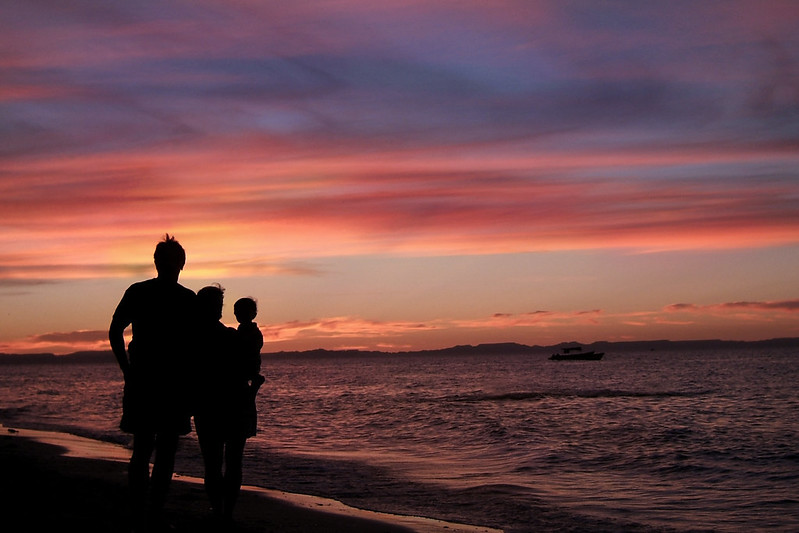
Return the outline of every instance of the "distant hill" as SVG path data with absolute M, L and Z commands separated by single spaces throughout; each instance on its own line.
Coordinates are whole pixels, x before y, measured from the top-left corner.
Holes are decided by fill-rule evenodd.
M 693 350 L 697 351 L 736 348 L 799 348 L 799 338 L 782 338 L 756 341 L 693 340 L 689 341 L 672 341 L 666 340 L 618 342 L 600 341 L 589 344 L 583 344 L 576 342 L 563 342 L 552 346 L 527 345 L 516 343 L 497 343 L 473 345 L 460 345 L 439 349 L 394 352 L 351 350 L 332 350 L 320 349 L 305 351 L 286 351 L 263 353 L 265 357 L 277 357 L 284 356 L 318 358 L 328 357 L 385 355 L 400 356 L 415 355 L 448 356 L 503 354 L 535 354 L 559 352 L 566 347 L 581 346 L 587 350 L 610 352 Z
M 550 346 L 532 346 L 516 343 L 494 343 L 474 345 L 460 345 L 439 349 L 394 352 L 359 350 L 334 350 L 320 349 L 301 351 L 264 352 L 263 357 L 294 357 L 311 358 L 393 356 L 450 356 L 504 354 L 539 354 L 559 352 L 565 347 L 581 345 L 588 350 L 603 351 L 610 354 L 624 352 L 694 350 L 698 351 L 724 349 L 799 348 L 799 338 L 778 338 L 758 341 L 693 340 L 689 341 L 674 341 L 664 340 L 617 342 L 602 341 L 586 344 L 575 342 L 564 342 Z M 0 354 L 0 364 L 32 364 L 49 363 L 82 364 L 117 363 L 111 351 L 85 351 L 64 355 L 55 355 L 51 353 L 25 354 Z
M 491 344 L 469 345 L 459 345 L 447 348 L 426 350 L 391 352 L 385 351 L 351 350 L 335 350 L 319 349 L 303 351 L 286 351 L 263 353 L 265 357 L 275 357 L 286 356 L 315 358 L 349 356 L 396 356 L 419 355 L 444 356 L 451 355 L 490 354 L 529 353 L 538 353 L 546 350 L 546 348 L 515 343 L 495 343 Z

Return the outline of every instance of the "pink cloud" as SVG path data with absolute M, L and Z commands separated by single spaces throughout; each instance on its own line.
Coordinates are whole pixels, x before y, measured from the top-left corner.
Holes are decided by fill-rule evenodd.
M 695 304 L 683 303 L 677 304 L 672 304 L 666 307 L 665 310 L 671 312 L 694 311 L 698 310 L 701 308 Z
M 134 5 L 97 9 L 48 1 L 11 7 L 3 22 L 0 97 L 7 126 L 0 135 L 0 220 L 5 230 L 0 245 L 9 254 L 35 241 L 42 257 L 5 271 L 8 277 L 36 276 L 36 268 L 106 264 L 137 264 L 138 256 L 119 257 L 115 250 L 170 230 L 200 242 L 194 248 L 208 273 L 215 255 L 234 259 L 216 271 L 248 270 L 253 251 L 267 249 L 282 260 L 330 254 L 464 254 L 612 248 L 655 250 L 751 247 L 797 243 L 796 137 L 785 117 L 796 116 L 790 65 L 797 6 L 789 2 L 769 3 L 769 8 L 696 6 L 693 18 L 670 6 L 602 7 L 552 2 L 473 1 L 442 5 L 413 1 L 311 3 L 300 5 L 243 5 L 218 2 L 166 6 L 145 0 Z M 752 96 L 773 94 L 766 107 L 751 105 Z M 648 23 L 646 33 L 630 20 Z
M 779 178 L 697 182 L 686 179 L 615 179 L 611 174 L 659 168 L 701 165 L 703 160 L 689 154 L 665 157 L 643 154 L 631 160 L 621 158 L 613 165 L 586 154 L 569 159 L 558 156 L 542 162 L 530 158 L 482 161 L 475 169 L 473 161 L 447 160 L 416 152 L 414 164 L 408 164 L 408 153 L 382 153 L 376 163 L 350 153 L 331 158 L 319 156 L 293 163 L 267 162 L 252 166 L 253 154 L 239 153 L 241 165 L 214 150 L 203 154 L 172 154 L 149 158 L 144 153 L 15 163 L 7 168 L 20 179 L 0 182 L 0 211 L 8 229 L 0 239 L 6 255 L 26 256 L 26 260 L 4 261 L 3 278 L 47 277 L 46 270 L 98 275 L 113 248 L 128 250 L 106 267 L 110 276 L 122 270 L 148 268 L 150 252 L 139 248 L 167 230 L 192 243 L 193 261 L 226 274 L 258 270 L 268 273 L 276 261 L 253 254 L 253 250 L 268 250 L 271 257 L 304 259 L 328 251 L 340 255 L 394 252 L 418 254 L 505 253 L 571 249 L 626 248 L 649 250 L 755 247 L 796 242 L 799 212 L 790 198 L 799 193 L 795 181 Z M 722 162 L 747 161 L 749 154 L 712 157 Z M 581 176 L 599 163 L 604 177 Z M 35 252 L 25 243 L 35 238 Z

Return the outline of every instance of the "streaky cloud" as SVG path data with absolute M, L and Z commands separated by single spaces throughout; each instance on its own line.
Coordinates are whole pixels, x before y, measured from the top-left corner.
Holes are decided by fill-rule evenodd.
M 749 302 L 745 301 L 739 302 L 732 302 L 718 305 L 719 308 L 728 309 L 747 309 L 769 311 L 774 311 L 799 312 L 799 300 L 787 300 L 789 301 L 767 302 Z
M 70 344 L 103 343 L 108 343 L 108 332 L 105 330 L 80 330 L 68 332 L 54 332 L 35 335 L 29 338 L 35 343 Z
M 772 311 L 792 313 L 799 312 L 799 300 L 786 300 L 782 301 L 740 301 L 706 305 L 700 305 L 685 303 L 668 305 L 665 310 L 671 312 L 705 312 L 728 311 L 744 310 L 770 312 Z

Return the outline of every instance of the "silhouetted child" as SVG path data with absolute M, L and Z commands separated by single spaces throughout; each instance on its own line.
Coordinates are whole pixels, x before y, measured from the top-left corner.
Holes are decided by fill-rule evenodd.
M 257 315 L 257 305 L 255 300 L 251 298 L 241 298 L 234 303 L 234 313 L 239 324 L 237 329 L 240 345 L 252 377 L 250 381 L 250 393 L 251 399 L 249 407 L 249 422 L 248 437 L 257 434 L 257 421 L 256 396 L 260 387 L 265 381 L 264 376 L 260 374 L 261 362 L 260 352 L 263 345 L 263 336 L 254 320 Z

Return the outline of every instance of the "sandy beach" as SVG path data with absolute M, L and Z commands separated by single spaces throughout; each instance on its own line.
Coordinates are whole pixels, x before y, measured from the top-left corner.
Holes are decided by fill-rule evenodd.
M 0 427 L 0 462 L 2 497 L 6 511 L 3 516 L 4 530 L 11 524 L 19 524 L 17 531 L 67 530 L 74 528 L 84 531 L 130 531 L 130 518 L 127 506 L 127 484 L 126 463 L 129 452 L 122 447 L 62 433 Z M 418 517 L 408 517 L 361 510 L 346 506 L 337 501 L 245 486 L 237 510 L 233 531 L 244 532 L 298 533 L 302 532 L 467 533 L 488 533 L 495 531 L 487 528 L 449 523 Z M 172 485 L 166 511 L 168 521 L 176 531 L 214 531 L 204 491 L 200 480 L 176 475 Z

